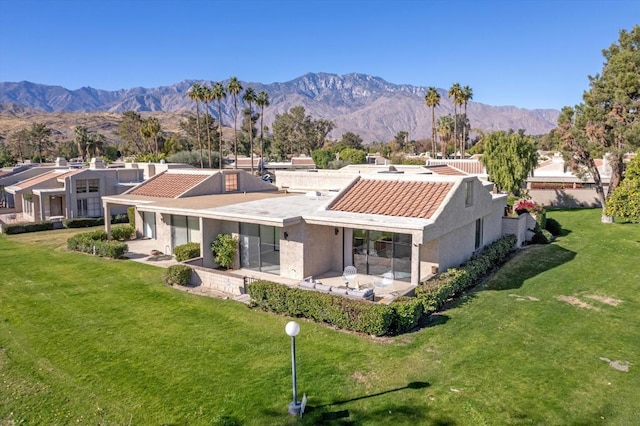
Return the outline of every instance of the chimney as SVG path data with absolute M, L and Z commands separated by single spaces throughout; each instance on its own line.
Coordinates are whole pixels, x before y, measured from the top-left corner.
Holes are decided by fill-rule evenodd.
M 67 162 L 65 158 L 63 157 L 57 157 L 55 161 L 55 166 L 58 167 L 65 167 L 67 166 Z
M 95 157 L 91 159 L 89 168 L 92 169 L 104 169 L 105 167 L 104 161 L 99 157 Z

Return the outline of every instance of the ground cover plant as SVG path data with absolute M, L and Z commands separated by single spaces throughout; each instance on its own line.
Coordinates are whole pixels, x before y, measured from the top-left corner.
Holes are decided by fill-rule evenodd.
M 299 392 L 309 395 L 307 413 L 302 420 L 286 414 L 291 397 L 290 340 L 283 329 L 289 318 L 250 309 L 238 302 L 195 296 L 164 285 L 163 269 L 126 260 L 106 259 L 66 251 L 66 239 L 79 230 L 62 230 L 0 237 L 0 424 L 242 424 L 253 425 L 324 424 L 601 424 L 628 425 L 640 419 L 640 337 L 637 325 L 640 321 L 640 269 L 637 264 L 640 247 L 640 224 L 600 224 L 600 210 L 549 211 L 562 225 L 563 233 L 553 244 L 532 246 L 519 253 L 481 287 L 432 317 L 430 324 L 418 331 L 392 338 L 375 338 L 341 331 L 303 320 L 297 342 Z

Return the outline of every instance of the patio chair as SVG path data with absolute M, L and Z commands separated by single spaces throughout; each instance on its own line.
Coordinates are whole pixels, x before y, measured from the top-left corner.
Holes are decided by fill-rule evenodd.
M 342 277 L 343 282 L 348 286 L 349 282 L 353 281 L 356 278 L 357 274 L 357 268 L 354 266 L 346 266 L 344 270 Z
M 390 271 L 385 273 L 382 276 L 382 280 L 376 282 L 375 287 L 379 288 L 383 291 L 386 291 L 392 285 L 395 278 L 393 273 L 394 272 Z

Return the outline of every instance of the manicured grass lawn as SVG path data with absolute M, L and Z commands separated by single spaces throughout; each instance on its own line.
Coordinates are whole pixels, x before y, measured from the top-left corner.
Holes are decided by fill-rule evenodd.
M 640 225 L 625 224 L 601 225 L 599 210 L 552 211 L 551 215 L 570 232 L 551 245 L 526 248 L 480 288 L 432 319 L 429 326 L 404 336 L 377 339 L 338 331 L 303 320 L 297 341 L 299 393 L 308 393 L 308 412 L 302 421 L 286 414 L 291 397 L 290 342 L 283 329 L 290 319 L 248 309 L 237 302 L 198 297 L 162 285 L 162 269 L 129 261 L 103 259 L 65 251 L 64 244 L 71 230 L 0 237 L 0 424 L 256 424 L 521 424 L 637 424 L 640 411 Z M 628 366 L 628 372 L 617 370 L 600 357 Z

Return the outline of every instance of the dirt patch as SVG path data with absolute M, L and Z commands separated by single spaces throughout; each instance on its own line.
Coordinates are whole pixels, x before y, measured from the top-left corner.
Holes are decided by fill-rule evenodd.
M 510 297 L 515 297 L 517 301 L 538 301 L 541 300 L 537 298 L 532 296 L 522 296 L 514 294 L 509 294 Z
M 357 381 L 365 385 L 365 386 L 368 390 L 370 388 L 372 384 L 371 382 L 375 380 L 377 377 L 375 373 L 372 373 L 368 375 L 366 375 L 358 371 L 355 371 L 352 375 L 351 377 L 355 379 Z
M 608 305 L 616 307 L 617 306 L 622 303 L 622 300 L 621 300 L 606 296 L 592 295 L 586 295 L 585 297 L 595 300 Z
M 627 361 L 620 361 L 618 360 L 612 361 L 609 359 L 604 357 L 600 357 L 599 359 L 608 363 L 613 368 L 619 371 L 626 372 L 630 371 L 629 370 L 630 363 Z
M 581 308 L 589 309 L 597 311 L 601 310 L 597 307 L 593 306 L 586 302 L 582 301 L 576 297 L 560 295 L 561 296 L 556 296 L 556 300 L 562 301 Z

